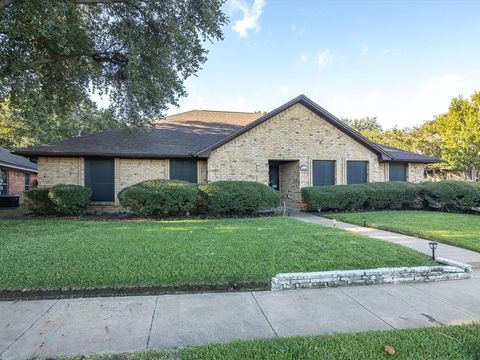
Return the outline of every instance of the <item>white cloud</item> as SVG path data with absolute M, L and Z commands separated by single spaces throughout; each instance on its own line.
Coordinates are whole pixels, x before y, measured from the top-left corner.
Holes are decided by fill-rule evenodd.
M 259 20 L 262 13 L 262 9 L 266 4 L 266 0 L 254 0 L 253 4 L 250 6 L 243 0 L 232 0 L 231 5 L 236 9 L 240 10 L 243 14 L 243 18 L 235 21 L 233 26 L 233 30 L 237 32 L 240 38 L 244 38 L 248 36 L 248 31 L 253 30 L 257 31 L 260 29 Z
M 290 88 L 291 90 L 291 87 L 287 85 L 284 85 L 279 88 L 279 89 L 282 93 L 286 93 L 289 92 Z
M 317 64 L 320 69 L 322 69 L 326 67 L 333 59 L 333 56 L 329 50 L 330 49 L 327 49 L 322 52 L 319 53 L 317 57 Z
M 304 64 L 307 63 L 308 59 L 307 55 L 305 54 L 301 54 L 299 58 L 300 63 Z

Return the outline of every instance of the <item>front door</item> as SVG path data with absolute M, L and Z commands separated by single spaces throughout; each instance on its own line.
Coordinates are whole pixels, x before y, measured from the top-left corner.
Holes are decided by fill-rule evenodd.
M 280 181 L 279 176 L 279 164 L 277 163 L 273 163 L 269 164 L 269 186 L 277 190 L 280 190 L 279 181 Z
M 85 159 L 85 186 L 90 188 L 92 192 L 91 202 L 114 202 L 115 198 L 114 173 L 114 159 Z

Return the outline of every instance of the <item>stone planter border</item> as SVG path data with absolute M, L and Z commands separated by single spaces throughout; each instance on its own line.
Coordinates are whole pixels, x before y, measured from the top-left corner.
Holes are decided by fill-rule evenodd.
M 316 288 L 348 286 L 370 285 L 400 283 L 426 282 L 450 280 L 458 280 L 471 278 L 472 267 L 467 264 L 443 258 L 436 258 L 436 261 L 445 265 L 433 266 L 405 267 L 391 268 L 384 268 L 357 270 L 343 270 L 300 273 L 288 273 L 278 274 L 272 278 L 271 287 L 271 291 L 307 288 Z

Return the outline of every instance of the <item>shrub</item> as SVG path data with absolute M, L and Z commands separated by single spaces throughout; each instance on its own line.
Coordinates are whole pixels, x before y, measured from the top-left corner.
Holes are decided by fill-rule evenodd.
M 480 187 L 464 181 L 441 181 L 439 182 L 425 182 L 420 185 L 425 207 L 431 209 L 446 211 L 454 211 L 467 212 L 472 210 L 472 207 L 480 206 Z
M 146 216 L 177 215 L 192 211 L 196 207 L 198 200 L 198 187 L 194 184 L 182 181 L 168 180 L 149 180 L 124 188 L 118 195 L 121 205 L 139 215 Z
M 48 196 L 53 205 L 56 212 L 63 215 L 78 215 L 85 211 L 89 203 L 92 192 L 90 188 L 77 185 L 70 185 L 60 184 L 52 187 L 49 192 Z
M 446 211 L 469 212 L 475 207 L 480 206 L 480 187 L 475 184 L 462 181 L 443 181 L 439 182 L 427 182 L 420 184 L 402 182 L 372 183 L 356 185 L 319 186 L 302 188 L 302 197 L 308 211 L 333 211 L 374 210 L 423 209 Z
M 55 213 L 55 208 L 48 195 L 50 190 L 49 188 L 38 188 L 36 189 L 31 189 L 24 192 L 25 202 L 28 208 L 33 214 L 38 215 L 46 215 Z
M 318 186 L 301 188 L 302 198 L 306 206 L 308 211 L 349 211 L 363 208 L 367 200 L 367 196 L 363 185 L 329 185 L 325 186 Z
M 269 186 L 257 182 L 241 181 L 221 181 L 212 183 L 200 185 L 200 189 L 202 196 L 202 206 L 208 213 L 215 214 L 252 214 L 258 211 L 272 208 L 278 206 L 280 201 L 280 193 Z
M 380 210 L 386 209 L 390 210 L 413 209 L 421 209 L 423 206 L 423 202 L 420 193 L 421 188 L 416 184 L 404 182 L 394 182 L 382 183 L 370 183 L 363 185 L 367 199 L 364 208 Z

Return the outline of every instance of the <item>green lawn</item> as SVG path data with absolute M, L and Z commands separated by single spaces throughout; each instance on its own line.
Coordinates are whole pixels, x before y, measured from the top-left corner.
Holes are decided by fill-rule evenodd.
M 383 241 L 372 239 L 340 230 L 305 223 L 286 217 L 212 220 L 144 221 L 0 220 L 0 289 L 32 289 L 83 288 L 87 287 L 189 284 L 203 284 L 256 281 L 270 283 L 271 277 L 279 272 L 292 272 L 422 265 L 433 264 L 426 256 L 406 248 Z
M 113 355 L 95 355 L 84 357 L 76 357 L 68 359 L 109 360 L 163 360 L 226 359 L 230 360 L 259 359 L 285 360 L 289 359 L 358 360 L 396 359 L 411 360 L 478 360 L 480 356 L 480 328 L 478 324 L 470 325 L 387 331 L 374 331 L 352 334 L 342 334 L 326 335 L 315 337 L 296 337 L 249 341 L 238 341 L 230 343 L 199 346 L 174 350 L 165 350 Z M 393 356 L 387 355 L 384 350 L 385 345 L 391 345 L 397 353 Z
M 447 213 L 426 211 L 371 211 L 373 212 L 349 213 L 341 213 L 329 215 L 328 217 L 355 224 L 363 225 L 363 218 L 367 218 L 367 226 L 400 232 L 429 239 L 435 240 L 439 242 L 456 246 L 480 252 L 480 216 L 476 215 Z

